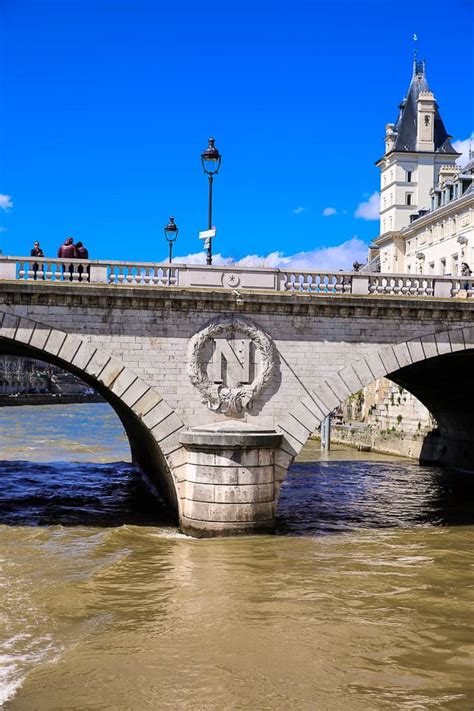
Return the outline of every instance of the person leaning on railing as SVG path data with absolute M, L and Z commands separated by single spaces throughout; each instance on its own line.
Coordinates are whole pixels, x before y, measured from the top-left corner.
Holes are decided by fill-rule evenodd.
M 30 256 L 34 257 L 43 258 L 44 256 L 43 250 L 40 247 L 40 243 L 37 241 L 35 241 L 33 247 L 30 252 Z M 39 264 L 36 262 L 32 264 L 32 268 L 34 275 L 33 277 L 36 281 L 37 277 L 37 273 L 39 269 Z M 43 274 L 42 278 L 45 279 L 44 272 L 44 265 L 43 267 Z
M 58 258 L 65 259 L 74 259 L 76 256 L 76 248 L 73 242 L 73 237 L 68 237 L 65 241 L 59 248 L 57 254 Z M 68 267 L 69 276 L 69 280 L 72 281 L 73 279 L 73 274 L 74 266 L 70 263 Z M 62 263 L 62 273 L 63 279 L 66 269 L 66 265 Z
M 75 244 L 76 254 L 76 258 L 80 259 L 89 260 L 89 254 L 87 248 L 84 247 L 82 242 L 80 241 Z M 79 281 L 90 281 L 90 265 L 86 265 L 85 270 L 83 265 L 78 265 Z M 87 278 L 85 275 L 87 273 Z M 84 279 L 83 275 L 84 274 Z

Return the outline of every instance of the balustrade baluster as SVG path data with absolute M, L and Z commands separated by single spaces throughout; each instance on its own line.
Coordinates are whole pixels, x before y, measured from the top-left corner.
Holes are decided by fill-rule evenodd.
M 72 267 L 71 275 L 73 283 L 74 282 L 78 282 L 79 280 L 80 274 L 78 270 L 79 265 L 76 263 L 70 265 L 70 270 Z

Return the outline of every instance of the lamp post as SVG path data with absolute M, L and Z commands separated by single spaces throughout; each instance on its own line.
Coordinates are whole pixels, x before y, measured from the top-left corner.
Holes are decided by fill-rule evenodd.
M 201 155 L 201 161 L 204 172 L 208 175 L 209 187 L 208 220 L 208 230 L 212 229 L 212 203 L 213 181 L 214 177 L 218 172 L 220 168 L 222 157 L 215 146 L 215 139 L 210 137 L 208 146 Z M 209 238 L 207 252 L 207 264 L 212 266 L 212 238 Z
M 172 255 L 173 245 L 177 238 L 179 230 L 177 225 L 175 224 L 174 217 L 170 215 L 169 222 L 164 229 L 165 237 L 168 242 L 169 246 L 169 263 L 172 264 Z

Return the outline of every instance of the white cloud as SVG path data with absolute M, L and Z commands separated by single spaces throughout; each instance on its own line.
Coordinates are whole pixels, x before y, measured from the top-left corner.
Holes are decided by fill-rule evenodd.
M 457 140 L 453 142 L 453 148 L 458 152 L 462 154 L 456 161 L 461 167 L 467 164 L 469 160 L 469 151 L 471 148 L 474 149 L 474 132 L 471 137 L 463 140 Z
M 367 258 L 367 246 L 359 237 L 354 237 L 339 245 L 332 247 L 324 247 L 305 252 L 300 252 L 287 256 L 282 252 L 277 251 L 264 255 L 250 254 L 239 260 L 234 261 L 232 257 L 223 257 L 220 253 L 213 255 L 213 264 L 217 266 L 260 267 L 300 270 L 319 270 L 336 271 L 340 269 L 346 270 L 351 269 L 354 261 L 366 262 Z M 206 253 L 205 251 L 184 256 L 179 256 L 173 259 L 173 263 L 190 264 L 206 264 Z
M 302 213 L 307 210 L 305 209 L 307 208 L 301 207 L 303 206 L 299 206 L 292 210 L 293 215 L 294 214 L 297 215 Z
M 13 203 L 11 197 L 11 196 L 4 194 L 0 194 L 0 209 L 2 209 L 5 211 L 13 207 Z
M 185 264 L 206 265 L 207 253 L 205 250 L 201 252 L 193 253 L 183 256 L 173 257 L 173 263 Z M 231 257 L 223 257 L 220 253 L 212 254 L 213 265 L 218 266 L 227 266 L 235 263 Z
M 355 218 L 361 218 L 365 220 L 379 220 L 380 200 L 380 195 L 378 191 L 375 191 L 369 198 L 367 201 L 359 203 L 355 212 Z
M 337 210 L 335 208 L 331 207 L 327 207 L 323 209 L 322 214 L 324 216 L 331 216 L 337 214 Z

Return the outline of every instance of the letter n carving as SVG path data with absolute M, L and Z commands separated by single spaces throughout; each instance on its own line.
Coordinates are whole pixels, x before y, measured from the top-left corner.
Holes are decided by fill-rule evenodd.
M 245 384 L 250 382 L 250 340 L 244 340 L 240 341 L 241 346 L 239 356 L 238 356 L 227 339 L 214 339 L 215 345 L 212 362 L 212 379 L 214 383 L 224 383 L 223 361 L 225 361 L 227 368 L 227 375 L 231 375 L 237 384 Z

